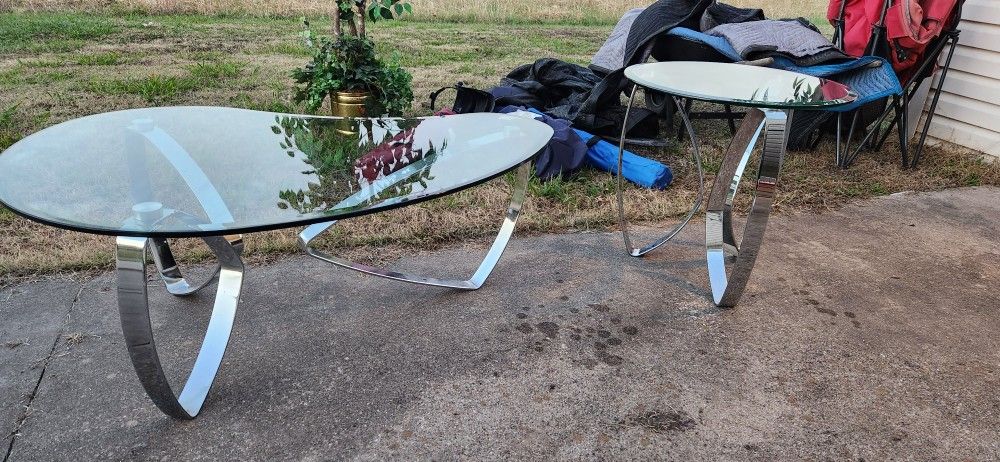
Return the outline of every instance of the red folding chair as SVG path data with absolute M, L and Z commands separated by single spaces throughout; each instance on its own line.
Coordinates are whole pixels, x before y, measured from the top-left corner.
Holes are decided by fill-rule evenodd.
M 851 143 L 863 110 L 859 109 L 852 114 L 845 148 L 842 153 L 838 145 L 837 159 L 840 166 L 847 169 L 857 158 L 863 148 L 880 150 L 894 128 L 899 134 L 902 167 L 915 168 L 921 157 L 929 128 L 937 106 L 941 89 L 945 81 L 960 34 L 958 27 L 964 0 L 831 0 L 828 9 L 828 18 L 834 27 L 834 43 L 852 56 L 873 55 L 883 57 L 891 63 L 903 87 L 903 94 L 892 98 L 872 124 L 865 124 L 866 132 L 855 151 L 851 152 Z M 947 47 L 948 51 L 941 69 L 941 73 L 913 158 L 909 157 L 907 113 L 910 104 L 924 80 L 934 75 L 942 53 Z M 890 114 L 894 114 L 891 122 L 883 130 L 883 124 Z M 837 126 L 839 132 L 843 119 L 838 115 Z

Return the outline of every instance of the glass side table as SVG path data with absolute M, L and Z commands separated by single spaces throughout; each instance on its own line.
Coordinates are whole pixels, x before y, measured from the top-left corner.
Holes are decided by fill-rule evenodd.
M 218 372 L 229 341 L 244 283 L 242 234 L 303 226 L 298 243 L 307 254 L 337 266 L 395 280 L 465 290 L 477 290 L 495 268 L 512 234 L 524 200 L 532 158 L 551 140 L 553 129 L 536 120 L 515 115 L 473 114 L 411 119 L 349 119 L 264 112 L 220 107 L 168 107 L 127 110 L 84 117 L 52 126 L 23 139 L 0 154 L 0 204 L 23 216 L 47 225 L 79 232 L 115 236 L 117 300 L 125 344 L 140 382 L 155 405 L 171 418 L 191 419 L 199 414 Z M 310 244 L 340 220 L 413 205 L 472 187 L 514 170 L 511 203 L 503 217 L 498 236 L 474 274 L 469 279 L 443 279 L 414 275 L 352 262 L 324 253 Z M 147 263 L 150 257 L 169 294 L 180 297 L 196 293 L 218 280 L 212 315 L 195 361 L 178 393 L 162 368 L 150 314 Z M 188 282 L 167 243 L 170 238 L 202 238 L 220 262 L 208 279 Z
M 624 73 L 633 84 L 627 108 L 626 121 L 635 101 L 635 95 L 640 87 L 665 93 L 673 98 L 692 143 L 692 157 L 698 171 L 699 189 L 694 205 L 679 224 L 646 246 L 636 247 L 630 234 L 624 208 L 621 171 L 625 136 L 624 129 L 621 138 L 617 187 L 619 213 L 625 245 L 631 256 L 641 257 L 674 238 L 691 220 L 701 207 L 704 197 L 704 174 L 696 134 L 679 98 L 683 98 L 750 108 L 726 152 L 707 201 L 706 212 L 706 258 L 713 301 L 719 307 L 732 307 L 737 304 L 747 284 L 758 253 L 775 196 L 787 141 L 787 124 L 794 109 L 820 110 L 853 102 L 858 96 L 843 84 L 802 74 L 769 68 L 735 64 L 706 62 L 662 62 L 630 66 Z M 745 170 L 762 134 L 763 144 L 753 199 L 740 242 L 736 242 L 732 219 L 733 203 Z

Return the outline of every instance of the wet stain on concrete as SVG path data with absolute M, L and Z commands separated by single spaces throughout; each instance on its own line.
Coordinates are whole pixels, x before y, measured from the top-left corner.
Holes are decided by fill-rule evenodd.
M 853 326 L 860 329 L 861 325 L 861 322 L 856 319 L 857 316 L 854 312 L 846 311 L 845 310 L 844 315 L 850 319 Z
M 817 312 L 831 316 L 835 317 L 839 315 L 836 311 L 830 309 L 819 307 L 818 306 L 815 308 Z
M 590 304 L 587 306 L 599 312 L 605 313 L 610 311 L 610 309 L 607 305 L 601 304 Z
M 562 301 L 568 301 L 569 299 L 569 297 L 565 295 L 561 296 L 558 298 Z
M 549 321 L 539 323 L 535 326 L 539 331 L 543 333 L 549 338 L 556 338 L 558 335 L 559 327 L 557 323 Z
M 615 355 L 603 350 L 598 350 L 596 353 L 597 358 L 601 361 L 608 365 L 613 366 L 617 366 L 623 363 L 623 359 L 619 356 Z
M 593 339 L 572 348 L 581 356 L 572 360 L 573 364 L 590 369 L 602 364 L 613 366 L 618 366 L 624 363 L 624 358 L 614 353 L 614 349 L 624 345 L 623 337 L 638 335 L 639 331 L 635 325 L 625 325 L 621 316 L 607 316 L 611 309 L 608 305 L 600 303 L 586 304 L 592 311 L 583 316 L 581 308 L 556 308 L 557 312 L 552 314 L 551 321 L 531 322 L 522 322 L 513 328 L 525 335 L 539 333 L 545 336 L 530 338 L 525 348 L 541 353 L 548 347 L 551 340 L 558 338 L 560 330 L 564 330 L 567 337 L 574 342 L 582 342 L 586 339 Z M 524 307 L 515 316 L 520 320 L 541 317 L 528 315 L 529 307 Z M 619 330 L 624 335 L 615 337 Z M 560 299 L 567 300 L 567 296 L 561 296 Z M 568 313 L 557 313 L 567 309 Z M 611 324 L 606 326 L 601 320 Z M 563 344 L 563 349 L 568 345 Z
M 817 300 L 809 298 L 805 300 L 806 303 L 815 306 L 820 304 L 821 303 Z

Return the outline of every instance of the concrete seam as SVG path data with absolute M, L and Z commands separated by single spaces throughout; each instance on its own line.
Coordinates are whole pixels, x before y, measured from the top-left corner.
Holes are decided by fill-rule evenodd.
M 17 437 L 20 431 L 31 412 L 31 407 L 33 402 L 36 397 L 50 361 L 54 358 L 56 349 L 65 332 L 65 328 L 86 285 L 82 283 L 79 289 L 71 304 L 66 316 L 66 320 L 55 338 L 47 356 L 41 360 L 41 371 L 34 387 L 30 394 L 27 398 L 28 400 L 21 415 L 17 419 L 13 428 L 7 436 L 10 441 L 2 462 L 8 462 L 13 452 Z

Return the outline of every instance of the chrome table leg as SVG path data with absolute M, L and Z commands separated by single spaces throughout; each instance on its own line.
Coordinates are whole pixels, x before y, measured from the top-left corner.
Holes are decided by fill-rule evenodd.
M 737 304 L 746 286 L 755 263 L 775 196 L 778 178 L 785 153 L 787 138 L 786 125 L 789 115 L 782 111 L 753 109 L 748 113 L 724 160 L 712 189 L 706 209 L 706 252 L 709 278 L 714 302 L 721 307 L 732 307 Z M 737 245 L 732 228 L 732 213 L 733 201 L 749 159 L 763 129 L 764 141 L 753 201 L 744 229 L 742 240 Z M 727 260 L 732 260 L 731 271 L 727 275 Z
M 525 162 L 517 170 L 512 199 L 499 233 L 486 256 L 471 278 L 464 280 L 453 280 L 419 276 L 352 262 L 323 252 L 310 245 L 314 240 L 337 223 L 336 221 L 310 225 L 299 234 L 299 245 L 309 255 L 337 266 L 380 277 L 417 284 L 468 290 L 476 290 L 482 286 L 497 264 L 507 246 L 512 235 L 524 201 L 530 172 L 530 163 Z
M 210 237 L 204 239 L 220 261 L 219 282 L 213 311 L 201 348 L 186 382 L 179 395 L 175 395 L 163 371 L 154 341 L 148 303 L 146 264 L 147 258 L 146 251 L 152 240 L 146 238 L 118 237 L 117 242 L 117 270 L 118 302 L 124 337 L 134 367 L 141 383 L 156 406 L 169 416 L 178 419 L 192 419 L 200 412 L 220 365 L 228 343 L 243 283 L 243 265 L 238 247 L 222 237 Z M 153 242 L 154 255 L 163 249 Z
M 623 189 L 623 177 L 622 173 L 627 124 L 624 124 L 620 141 L 617 178 L 616 187 L 620 221 L 626 248 L 632 257 L 640 257 L 659 247 L 672 239 L 683 230 L 700 208 L 704 195 L 704 174 L 697 139 L 692 125 L 681 101 L 677 97 L 672 97 L 685 126 L 692 144 L 692 160 L 697 169 L 699 185 L 698 194 L 693 206 L 681 222 L 662 236 L 646 246 L 637 248 L 633 244 L 628 228 L 628 222 L 624 212 Z M 630 115 L 638 85 L 634 85 L 630 94 L 625 117 L 626 122 Z
M 176 296 L 188 296 L 200 291 L 215 280 L 222 268 L 221 263 L 217 265 L 208 277 L 200 283 L 192 284 L 185 279 L 178 265 L 166 240 L 161 238 L 149 239 L 150 249 L 154 263 L 169 293 Z M 242 236 L 235 236 L 229 242 L 236 248 L 237 252 L 242 253 Z

